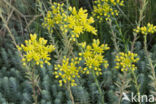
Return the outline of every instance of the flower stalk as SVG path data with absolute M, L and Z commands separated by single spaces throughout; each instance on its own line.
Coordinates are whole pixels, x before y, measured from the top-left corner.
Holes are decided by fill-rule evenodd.
M 36 89 L 37 85 L 38 87 L 38 82 L 39 82 L 38 78 L 35 74 L 34 69 L 32 69 L 31 76 L 32 76 L 30 80 L 32 84 L 33 91 L 33 95 L 32 96 L 35 104 L 38 104 L 38 99 L 37 101 L 38 95 Z
M 138 79 L 137 76 L 134 71 L 131 70 L 132 75 L 134 79 L 134 83 L 137 91 L 137 95 L 140 96 L 140 87 L 138 83 Z M 141 104 L 141 102 L 138 103 Z
M 69 96 L 72 102 L 72 104 L 75 104 L 73 94 L 72 93 L 70 84 L 67 84 L 67 89 L 69 93 Z
M 119 99 L 117 104 L 121 104 L 123 93 L 127 87 L 127 86 L 129 83 L 129 81 L 125 79 L 127 79 L 127 72 L 124 71 L 122 76 L 120 84 L 116 83 L 117 86 L 121 86 L 119 88 L 119 92 L 120 96 L 119 94 Z
M 156 89 L 156 82 L 155 69 L 149 54 L 147 47 L 147 35 L 144 35 L 144 50 L 148 61 L 151 68 L 153 80 L 154 80 L 154 85 L 155 87 L 154 88 Z
M 110 27 L 112 36 L 112 40 L 116 51 L 119 52 L 119 47 L 117 43 L 117 38 L 116 34 L 112 28 L 113 28 L 111 19 L 109 22 L 108 20 L 108 23 Z
M 104 95 L 101 88 L 96 76 L 94 70 L 92 70 L 92 74 L 94 78 L 94 80 L 96 84 L 96 86 L 98 87 L 99 95 L 100 93 L 101 104 L 104 104 Z
M 146 9 L 148 2 L 147 0 L 143 0 L 143 3 L 141 7 L 140 6 L 139 15 L 139 19 L 136 25 L 138 26 L 136 27 L 140 27 L 141 23 L 144 18 L 144 14 L 143 16 L 145 9 L 146 11 Z M 134 39 L 133 40 L 131 46 L 131 50 L 133 53 L 135 46 L 135 44 L 138 38 L 138 34 L 135 32 L 133 32 Z

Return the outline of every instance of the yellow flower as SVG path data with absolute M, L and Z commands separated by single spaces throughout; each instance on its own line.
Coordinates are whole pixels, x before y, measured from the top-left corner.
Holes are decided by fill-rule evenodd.
M 97 30 L 92 26 L 90 25 L 95 22 L 94 21 L 93 17 L 88 17 L 88 15 L 87 10 L 86 10 L 82 8 L 81 8 L 78 10 L 77 11 L 75 7 L 71 7 L 71 5 L 68 9 L 68 11 L 67 12 L 65 8 L 64 10 L 64 4 L 54 3 L 52 6 L 52 10 L 47 12 L 47 14 L 45 18 L 44 17 L 44 21 L 43 26 L 47 28 L 50 32 L 53 32 L 53 29 L 57 27 L 59 27 L 60 31 L 64 34 L 69 34 L 70 36 L 70 40 L 74 40 L 73 41 L 77 39 L 78 37 L 79 39 L 80 34 L 81 34 L 86 31 L 86 32 L 90 32 L 95 35 L 97 34 Z
M 152 24 L 148 23 L 147 26 L 139 27 L 138 27 L 132 31 L 134 31 L 134 32 L 139 33 L 142 32 L 140 33 L 144 35 L 151 34 L 152 34 L 156 32 L 156 26 L 155 26 Z
M 77 85 L 75 81 L 75 78 L 80 78 L 79 72 L 81 68 L 82 67 L 78 67 L 76 66 L 80 63 L 79 62 L 78 58 L 74 58 L 74 60 L 72 57 L 71 61 L 69 58 L 64 57 L 62 61 L 62 64 L 55 65 L 55 73 L 54 71 L 55 78 L 59 78 L 59 82 L 60 86 L 62 86 L 64 82 L 65 85 L 67 83 L 71 85 L 71 86 L 75 86 Z
M 44 63 L 45 63 L 49 65 L 51 63 L 49 62 L 51 58 L 50 57 L 49 53 L 50 53 L 55 50 L 54 46 L 52 45 L 45 45 L 47 44 L 47 40 L 46 40 L 43 38 L 39 38 L 39 40 L 37 40 L 37 35 L 35 34 L 30 34 L 30 40 L 26 40 L 25 42 L 25 46 L 24 44 L 21 44 L 21 46 L 17 46 L 20 51 L 23 52 L 23 58 L 22 60 L 24 65 L 26 65 L 26 63 L 33 62 L 37 65 L 40 65 L 42 68 Z
M 106 45 L 108 44 L 104 44 L 100 45 L 100 41 L 99 40 L 95 40 L 94 38 L 92 45 L 83 45 L 87 43 L 84 43 L 81 45 L 84 50 L 84 52 L 80 53 L 79 54 L 80 58 L 85 60 L 85 65 L 87 66 L 83 69 L 82 73 L 88 74 L 92 72 L 93 71 L 95 71 L 96 75 L 98 76 L 102 74 L 102 70 L 101 70 L 100 66 L 103 64 L 106 69 L 109 65 L 107 60 L 105 60 L 103 55 L 104 51 L 109 49 L 110 48 Z
M 125 53 L 121 52 L 117 55 L 115 59 L 116 63 L 116 64 L 115 68 L 118 69 L 119 69 L 120 67 L 121 71 L 126 71 L 131 70 L 133 71 L 138 68 L 135 66 L 135 63 L 137 63 L 139 59 L 138 57 L 137 59 L 137 54 L 133 53 L 129 51 L 127 52 L 129 53 Z
M 93 12 L 92 13 L 95 18 L 96 18 L 101 22 L 103 19 L 104 17 L 106 21 L 110 20 L 111 18 L 109 17 L 118 16 L 119 12 L 118 10 L 114 8 L 114 6 L 119 5 L 119 6 L 123 6 L 124 0 L 96 0 L 94 1 Z

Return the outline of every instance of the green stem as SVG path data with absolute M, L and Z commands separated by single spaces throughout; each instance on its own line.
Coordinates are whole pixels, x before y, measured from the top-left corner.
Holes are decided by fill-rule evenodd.
M 72 104 L 76 104 L 74 102 L 74 98 L 72 93 L 71 88 L 68 82 L 67 89 L 69 93 L 70 98 L 72 102 Z
M 35 74 L 35 72 L 34 65 L 35 67 L 34 63 L 32 63 L 31 68 L 31 69 L 27 71 L 31 71 L 28 73 L 31 73 L 30 78 L 31 84 L 32 82 L 33 93 L 32 98 L 33 96 L 34 104 L 38 104 L 37 98 L 38 98 L 37 92 L 36 89 L 38 82 L 37 84 L 38 81 L 36 80 L 38 80 Z
M 144 38 L 144 49 L 147 59 L 152 70 L 152 73 L 153 79 L 155 83 L 155 90 L 156 88 L 156 81 L 155 70 L 151 59 L 148 52 L 147 47 L 147 35 L 145 35 Z
M 94 79 L 99 91 L 101 99 L 101 104 L 104 104 L 104 94 L 103 94 L 100 86 L 96 76 L 94 70 L 92 70 L 92 72 Z
M 67 10 L 68 12 L 69 6 L 69 0 L 66 0 Z
M 120 27 L 116 18 L 114 16 L 115 20 L 115 24 L 116 24 L 120 34 L 122 37 L 122 32 Z
M 115 17 L 114 15 L 115 23 L 119 32 L 120 37 L 121 36 L 123 44 L 124 42 L 125 47 L 125 51 L 129 50 L 127 48 L 127 46 L 126 39 L 123 34 L 120 26 L 119 25 L 119 24 L 116 18 Z
M 148 1 L 144 0 L 143 0 L 143 4 L 139 11 L 139 19 L 136 25 L 138 26 L 136 27 L 140 27 L 142 21 L 144 17 L 144 15 L 143 15 L 145 10 L 148 3 Z M 136 42 L 138 38 L 136 33 L 134 31 L 133 33 L 134 37 L 131 47 L 131 51 L 133 52 L 135 44 L 135 42 Z
M 118 104 L 121 104 L 123 93 L 126 88 L 126 86 L 124 85 L 126 85 L 125 81 L 127 78 L 127 72 L 124 71 L 123 74 L 123 76 L 121 80 L 122 83 L 120 89 L 119 87 L 120 91 L 120 92 Z
M 139 87 L 136 74 L 135 75 L 134 71 L 131 70 L 132 75 L 133 75 L 135 86 L 137 91 L 137 95 L 140 96 L 140 87 Z M 138 103 L 141 104 L 141 102 Z
M 112 36 L 112 40 L 116 51 L 119 52 L 119 47 L 117 43 L 117 38 L 116 34 L 113 29 L 112 25 L 112 21 L 110 20 L 108 23 L 110 27 Z
M 34 103 L 37 104 L 38 104 L 37 97 L 37 93 L 35 87 L 36 87 L 35 82 L 35 77 L 34 79 L 35 76 L 33 72 L 32 74 L 32 78 L 31 82 L 32 82 L 33 93 L 32 97 L 33 95 Z

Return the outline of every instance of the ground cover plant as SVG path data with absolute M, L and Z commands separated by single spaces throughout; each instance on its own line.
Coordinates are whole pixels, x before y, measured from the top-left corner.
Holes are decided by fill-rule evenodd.
M 156 99 L 156 41 L 155 8 L 156 0 L 0 0 L 0 80 L 0 104 L 156 104 Z

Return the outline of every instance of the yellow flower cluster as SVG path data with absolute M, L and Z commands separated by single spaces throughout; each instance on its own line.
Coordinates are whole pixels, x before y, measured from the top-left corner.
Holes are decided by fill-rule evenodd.
M 125 53 L 121 52 L 116 56 L 115 62 L 116 60 L 116 64 L 115 68 L 117 69 L 121 68 L 121 71 L 125 71 L 130 70 L 135 71 L 133 70 L 137 69 L 135 65 L 135 63 L 137 63 L 139 59 L 138 57 L 137 59 L 137 54 L 133 53 L 129 51 L 127 52 L 129 53 Z
M 44 23 L 42 25 L 48 29 L 49 31 L 53 32 L 53 28 L 56 28 L 56 25 L 61 25 L 65 23 L 63 21 L 66 16 L 66 14 L 63 7 L 64 7 L 64 4 L 62 3 L 63 4 L 55 3 L 51 6 L 52 11 L 48 11 L 45 18 L 44 19 Z
M 85 31 L 90 32 L 95 35 L 96 35 L 97 31 L 93 26 L 90 25 L 93 23 L 94 23 L 94 21 L 93 17 L 88 18 L 87 10 L 85 10 L 82 8 L 78 9 L 80 10 L 78 12 L 74 6 L 73 8 L 71 7 L 70 6 L 69 10 L 71 13 L 72 14 L 67 17 L 67 21 L 66 21 L 68 25 L 67 26 L 70 30 L 71 28 L 72 40 L 75 40 L 75 38 L 78 38 L 80 34 L 84 32 Z
M 49 60 L 51 59 L 49 53 L 55 50 L 54 46 L 52 45 L 45 45 L 47 44 L 47 40 L 46 40 L 43 38 L 39 38 L 39 40 L 37 40 L 37 35 L 35 34 L 30 34 L 30 40 L 25 40 L 25 45 L 23 44 L 20 45 L 22 46 L 17 46 L 19 51 L 24 52 L 23 59 L 22 57 L 23 65 L 26 65 L 26 63 L 31 62 L 35 62 L 36 65 L 41 65 L 39 66 L 43 67 L 43 64 L 46 63 L 49 65 L 50 64 Z
M 114 8 L 114 6 L 119 5 L 119 6 L 123 6 L 124 0 L 95 0 L 94 2 L 93 9 L 93 13 L 92 11 L 93 16 L 97 18 L 100 22 L 103 20 L 104 17 L 106 21 L 108 21 L 112 18 L 110 17 L 117 16 L 118 16 L 119 12 L 118 10 Z
M 76 76 L 78 78 L 80 78 L 79 72 L 81 68 L 82 67 L 78 67 L 76 66 L 80 63 L 79 62 L 77 57 L 73 59 L 72 57 L 71 61 L 69 58 L 64 57 L 63 61 L 62 59 L 62 64 L 60 65 L 61 64 L 55 65 L 55 73 L 54 71 L 55 78 L 60 78 L 59 83 L 61 87 L 64 82 L 66 84 L 67 83 L 71 85 L 71 86 L 75 86 L 77 85 L 75 81 Z
M 69 32 L 70 36 L 70 39 L 74 41 L 75 41 L 76 38 L 79 38 L 80 34 L 86 31 L 89 32 L 90 32 L 95 35 L 96 35 L 97 31 L 93 26 L 90 25 L 93 23 L 94 23 L 94 21 L 93 17 L 88 18 L 88 15 L 87 10 L 82 9 L 84 8 L 81 8 L 77 11 L 75 7 L 70 7 L 72 6 L 68 7 L 70 8 L 64 9 L 64 4 L 54 3 L 51 7 L 52 10 L 48 12 L 45 18 L 44 17 L 44 21 L 43 26 L 48 28 L 49 31 L 52 31 L 54 27 L 55 28 L 59 27 L 59 28 L 63 34 L 68 34 Z
M 108 44 L 104 44 L 100 45 L 100 41 L 99 40 L 95 40 L 94 38 L 92 45 L 86 45 L 86 43 L 84 43 L 80 44 L 84 50 L 84 52 L 80 53 L 79 52 L 79 56 L 83 57 L 78 60 L 81 60 L 82 58 L 86 61 L 85 62 L 86 67 L 83 69 L 83 73 L 86 74 L 88 74 L 93 71 L 95 72 L 97 76 L 101 75 L 102 73 L 102 69 L 99 67 L 103 64 L 106 69 L 109 65 L 107 60 L 105 60 L 103 55 L 104 51 L 109 49 L 110 48 L 106 45 Z
M 140 27 L 138 26 L 135 30 L 134 28 L 134 32 L 139 33 L 141 32 L 143 35 L 152 34 L 156 32 L 156 26 L 155 26 L 152 24 L 148 23 L 147 26 Z

